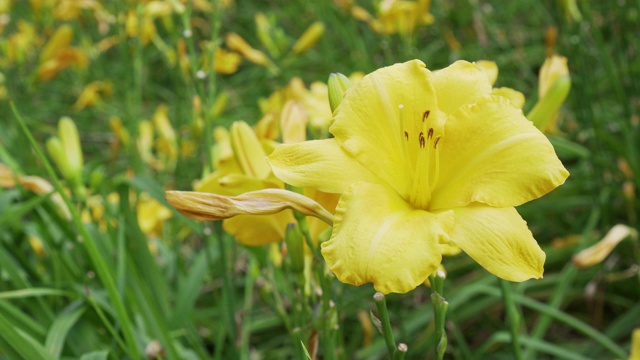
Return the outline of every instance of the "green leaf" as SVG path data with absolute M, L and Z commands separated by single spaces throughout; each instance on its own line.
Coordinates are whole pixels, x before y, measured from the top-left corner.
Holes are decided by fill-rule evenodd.
M 55 319 L 49 330 L 45 343 L 46 349 L 57 358 L 59 357 L 62 352 L 66 338 L 69 332 L 83 313 L 84 313 L 86 307 L 78 307 L 69 311 L 64 311 L 59 317 Z
M 104 360 L 108 359 L 109 351 L 105 350 L 100 350 L 102 351 L 95 351 L 83 354 L 80 358 L 80 360 Z
M 45 348 L 28 334 L 24 332 L 17 330 L 15 326 L 3 316 L 0 313 L 0 338 L 3 342 L 3 346 L 8 346 L 7 351 L 18 356 L 22 359 L 37 360 L 52 360 L 55 358 L 45 350 Z

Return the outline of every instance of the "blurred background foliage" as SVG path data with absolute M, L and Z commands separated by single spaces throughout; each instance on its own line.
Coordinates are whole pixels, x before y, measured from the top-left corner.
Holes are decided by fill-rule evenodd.
M 566 56 L 573 86 L 548 135 L 571 175 L 567 183 L 546 197 L 518 208 L 547 254 L 544 279 L 514 285 L 515 298 L 522 315 L 522 342 L 527 358 L 624 358 L 631 350 L 631 331 L 640 326 L 639 248 L 637 240 L 640 174 L 640 57 L 637 37 L 640 32 L 640 2 L 628 0 L 599 2 L 562 0 L 528 1 L 441 0 L 425 1 L 192 1 L 0 0 L 0 162 L 10 167 L 0 177 L 0 358 L 45 358 L 294 358 L 301 357 L 296 339 L 313 344 L 318 309 L 297 310 L 300 295 L 286 265 L 277 266 L 278 250 L 268 246 L 252 248 L 237 244 L 217 223 L 204 225 L 184 218 L 165 205 L 163 189 L 189 189 L 212 170 L 213 129 L 241 119 L 253 125 L 272 111 L 279 116 L 285 96 L 310 96 L 313 82 L 326 83 L 329 73 L 369 72 L 386 65 L 419 58 L 432 70 L 445 67 L 457 59 L 495 61 L 500 71 L 496 86 L 512 88 L 526 94 L 525 114 L 537 103 L 539 71 L 547 55 Z M 499 282 L 464 255 L 445 259 L 450 358 L 512 358 Z M 372 287 L 348 287 L 333 281 L 331 332 L 321 332 L 318 358 L 385 358 L 385 343 L 370 321 Z M 56 185 L 20 128 L 9 102 L 15 105 L 40 147 L 57 134 L 58 120 L 69 116 L 78 129 L 84 159 L 73 182 L 53 157 L 84 225 L 74 224 L 50 186 L 15 176 L 39 176 Z M 408 358 L 425 358 L 432 347 L 432 313 L 428 287 L 403 295 L 390 295 L 387 300 L 397 339 L 409 345 Z M 585 269 L 572 265 L 572 256 L 599 241 L 616 223 L 628 226 L 631 234 L 605 260 Z

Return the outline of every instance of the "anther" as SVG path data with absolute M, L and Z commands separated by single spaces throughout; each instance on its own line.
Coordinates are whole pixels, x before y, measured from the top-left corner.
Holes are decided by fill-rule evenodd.
M 428 135 L 427 136 L 429 140 L 432 139 L 434 133 L 434 129 L 432 128 L 430 128 L 428 132 Z
M 422 120 L 423 122 L 428 119 L 428 118 L 430 114 L 430 110 L 426 110 L 423 114 Z
M 406 140 L 408 141 L 409 137 L 409 135 L 407 131 L 404 131 L 404 135 Z
M 422 132 L 420 132 L 419 137 L 419 143 L 421 148 L 425 148 L 425 140 L 424 133 Z
M 437 137 L 434 142 L 434 148 L 435 150 L 437 146 L 439 141 L 440 141 L 441 137 Z

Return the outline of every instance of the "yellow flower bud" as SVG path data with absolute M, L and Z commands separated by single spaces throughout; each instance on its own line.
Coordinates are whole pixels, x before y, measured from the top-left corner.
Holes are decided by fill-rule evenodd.
M 531 111 L 527 114 L 527 118 L 532 121 L 537 128 L 542 130 L 547 129 L 552 129 L 555 125 L 555 120 L 557 117 L 557 112 L 569 93 L 571 85 L 571 81 L 566 58 L 555 55 L 546 59 L 540 71 L 539 80 L 539 99 Z
M 68 48 L 73 36 L 73 31 L 70 25 L 64 25 L 61 26 L 57 29 L 49 40 L 40 54 L 40 62 L 41 64 L 56 57 L 62 50 Z
M 180 191 L 165 191 L 165 197 L 170 204 L 185 216 L 199 220 L 218 220 L 227 219 L 239 215 L 265 215 L 274 214 L 287 209 L 292 209 L 306 216 L 315 216 L 329 224 L 333 224 L 333 215 L 315 201 L 307 197 L 291 191 L 280 189 L 271 188 L 249 192 L 233 197 L 223 196 L 211 193 Z
M 260 179 L 264 179 L 270 174 L 271 170 L 269 165 L 266 160 L 266 155 L 256 135 L 249 125 L 242 121 L 237 121 L 232 124 L 230 131 L 231 137 L 231 145 L 236 159 L 244 174 Z
M 241 54 L 250 61 L 260 65 L 265 65 L 269 63 L 269 58 L 262 52 L 253 48 L 239 35 L 235 33 L 228 33 L 226 39 L 226 43 L 232 50 L 236 51 Z
M 340 73 L 331 73 L 328 82 L 328 92 L 330 107 L 333 113 L 343 99 L 345 93 L 352 85 L 350 80 L 344 75 Z
M 30 245 L 37 257 L 42 257 L 45 253 L 44 246 L 40 238 L 39 238 L 35 236 L 31 235 L 28 239 Z
M 620 242 L 629 236 L 635 240 L 637 240 L 638 236 L 637 232 L 632 228 L 626 225 L 618 224 L 611 229 L 601 241 L 590 247 L 581 251 L 572 258 L 572 262 L 576 267 L 583 268 L 589 267 L 601 263 L 613 250 Z
M 300 54 L 310 49 L 322 36 L 324 32 L 325 28 L 324 24 L 321 22 L 314 22 L 300 37 L 296 42 L 293 47 L 293 54 Z
M 62 117 L 58 124 L 58 135 L 64 148 L 64 153 L 67 160 L 68 170 L 69 175 L 67 179 L 75 178 L 77 181 L 81 178 L 83 166 L 83 156 L 78 131 L 76 126 L 72 119 L 68 117 Z

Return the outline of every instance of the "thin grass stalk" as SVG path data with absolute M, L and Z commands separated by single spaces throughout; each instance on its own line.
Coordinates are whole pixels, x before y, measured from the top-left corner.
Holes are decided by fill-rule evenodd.
M 511 336 L 511 342 L 514 354 L 514 359 L 519 360 L 523 359 L 521 350 L 520 339 L 520 335 L 522 319 L 515 303 L 513 300 L 512 291 L 513 291 L 511 285 L 505 280 L 499 279 L 502 291 L 502 295 L 504 304 L 505 312 L 509 323 Z
M 94 240 L 89 234 L 82 221 L 79 213 L 64 190 L 58 177 L 51 164 L 35 140 L 32 134 L 22 119 L 13 102 L 10 105 L 14 115 L 23 133 L 27 137 L 37 156 L 44 166 L 57 191 L 61 196 L 65 204 L 68 208 L 72 216 L 73 221 L 77 228 L 83 241 L 82 243 L 90 258 L 113 306 L 123 332 L 127 347 L 123 349 L 131 359 L 141 359 L 131 323 L 117 288 L 114 280 L 105 260 L 100 253 Z

